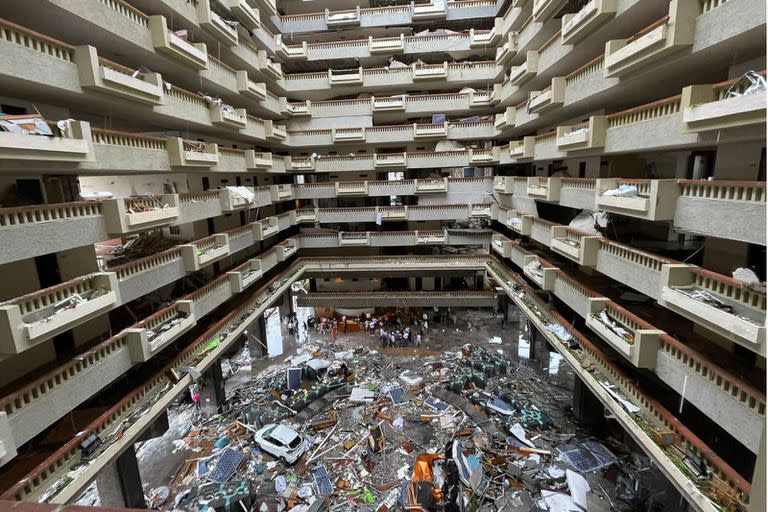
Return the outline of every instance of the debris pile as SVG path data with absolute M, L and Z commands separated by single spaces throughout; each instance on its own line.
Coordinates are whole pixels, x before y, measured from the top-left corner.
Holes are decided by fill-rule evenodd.
M 506 354 L 497 346 L 468 344 L 440 352 L 417 349 L 376 349 L 347 340 L 303 344 L 299 353 L 274 364 L 227 394 L 226 412 L 211 417 L 197 411 L 174 444 L 175 450 L 191 450 L 192 455 L 179 467 L 166 488 L 155 488 L 149 498 L 169 500 L 163 507 L 184 510 L 306 511 L 351 510 L 382 512 L 393 510 L 500 511 L 540 509 L 555 511 L 611 509 L 628 510 L 640 489 L 629 464 L 619 466 L 621 446 L 614 442 L 610 448 L 576 425 L 570 412 L 571 395 L 541 379 L 537 370 Z

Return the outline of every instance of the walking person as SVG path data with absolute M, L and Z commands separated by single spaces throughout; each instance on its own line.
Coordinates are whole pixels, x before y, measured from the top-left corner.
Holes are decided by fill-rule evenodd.
M 331 335 L 333 341 L 336 341 L 338 332 L 338 329 L 336 325 L 332 326 Z
M 201 409 L 200 395 L 198 391 L 196 390 L 195 390 L 192 396 L 193 403 L 196 411 L 200 411 Z

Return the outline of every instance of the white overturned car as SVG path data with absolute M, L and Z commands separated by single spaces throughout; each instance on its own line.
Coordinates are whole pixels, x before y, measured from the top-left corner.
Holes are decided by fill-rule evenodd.
M 268 424 L 263 427 L 254 434 L 254 439 L 256 443 L 261 449 L 277 458 L 282 460 L 289 464 L 295 463 L 308 448 L 306 440 L 293 428 L 289 426 L 281 424 Z

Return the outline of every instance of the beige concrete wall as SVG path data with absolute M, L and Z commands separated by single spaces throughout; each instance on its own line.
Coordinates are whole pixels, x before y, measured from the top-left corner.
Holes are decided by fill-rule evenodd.
M 714 173 L 715 179 L 724 180 L 756 180 L 758 176 L 761 152 L 765 145 L 765 141 L 758 141 L 756 142 L 747 142 L 731 144 L 722 144 L 718 146 L 715 162 L 715 166 Z
M 29 372 L 47 363 L 54 361 L 56 357 L 54 347 L 52 342 L 45 342 L 37 345 L 19 354 L 2 359 L 0 355 L 0 386 L 4 386 L 22 377 Z
M 109 191 L 117 197 L 125 197 L 146 194 L 159 194 L 166 193 L 166 189 L 178 192 L 186 192 L 191 190 L 188 180 L 188 176 L 184 174 L 162 175 L 144 174 L 146 175 L 118 176 L 79 176 L 80 191 L 84 193 Z
M 40 289 L 40 285 L 34 259 L 26 259 L 0 265 L 0 282 L 3 284 L 0 287 L 0 301 L 8 300 Z

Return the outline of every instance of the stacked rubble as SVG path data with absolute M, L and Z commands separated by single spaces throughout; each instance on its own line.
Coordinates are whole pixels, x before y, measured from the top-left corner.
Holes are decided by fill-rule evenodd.
M 153 490 L 151 506 L 164 509 L 222 511 L 292 511 L 352 510 L 383 512 L 394 510 L 496 511 L 533 510 L 568 511 L 635 508 L 640 491 L 631 469 L 641 463 L 635 455 L 619 465 L 619 445 L 607 446 L 578 428 L 569 412 L 570 397 L 565 393 L 542 382 L 535 370 L 504 355 L 500 348 L 467 345 L 440 353 L 424 350 L 381 352 L 346 341 L 321 345 L 305 344 L 298 354 L 270 367 L 228 395 L 225 413 L 210 417 L 198 412 L 175 444 L 177 449 L 191 449 L 193 454 L 173 476 L 168 486 Z

